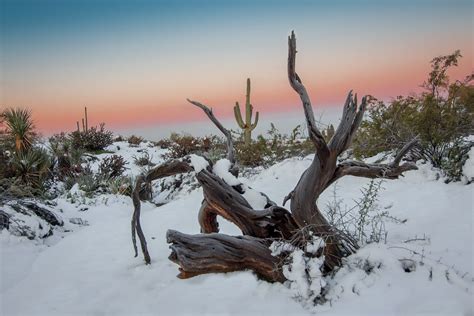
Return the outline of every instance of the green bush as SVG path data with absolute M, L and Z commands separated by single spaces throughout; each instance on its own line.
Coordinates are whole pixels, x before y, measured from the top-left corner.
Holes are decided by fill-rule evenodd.
M 474 77 L 470 75 L 463 81 L 450 82 L 447 72 L 450 67 L 456 66 L 461 54 L 457 51 L 451 55 L 438 57 L 432 60 L 432 70 L 423 86 L 425 91 L 419 94 L 404 97 L 400 96 L 388 104 L 381 101 L 372 101 L 368 109 L 369 120 L 363 121 L 353 144 L 354 153 L 356 157 L 361 158 L 372 156 L 383 151 L 395 151 L 417 135 L 420 139 L 420 144 L 411 154 L 412 159 L 422 159 L 430 162 L 433 166 L 441 169 L 449 180 L 459 180 L 462 172 L 462 165 L 467 158 L 467 153 L 473 144 L 465 140 L 468 135 L 474 133 L 474 87 L 471 83 Z
M 77 148 L 73 146 L 71 138 L 64 133 L 52 135 L 49 139 L 49 144 L 50 150 L 53 156 L 53 172 L 60 180 L 64 180 L 64 178 L 76 174 L 80 173 L 82 170 L 82 165 L 81 165 L 83 161 L 82 156 L 84 153 L 84 149 L 80 148 Z
M 190 154 L 196 154 L 206 156 L 212 156 L 218 159 L 225 156 L 226 146 L 223 140 L 216 136 L 195 137 L 190 135 L 183 135 L 172 133 L 168 141 L 162 141 L 157 144 L 168 146 L 169 152 L 166 156 L 169 158 L 180 158 Z
M 102 150 L 113 143 L 113 133 L 105 129 L 105 124 L 102 123 L 99 127 L 92 127 L 84 131 L 78 130 L 70 133 L 69 136 L 72 142 L 72 146 L 76 148 L 81 148 L 88 151 L 98 151 Z
M 255 142 L 253 139 L 248 145 L 243 141 L 237 142 L 235 146 L 236 156 L 238 163 L 244 166 L 254 167 L 259 166 L 264 164 L 265 158 L 269 156 L 271 152 L 267 146 L 267 142 L 260 134 Z

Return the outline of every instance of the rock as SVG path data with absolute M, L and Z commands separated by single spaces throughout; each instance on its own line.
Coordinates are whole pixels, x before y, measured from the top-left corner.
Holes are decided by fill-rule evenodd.
M 22 201 L 17 203 L 21 204 L 20 205 L 27 208 L 36 214 L 36 215 L 44 220 L 50 224 L 54 226 L 63 226 L 64 223 L 63 223 L 62 219 L 57 216 L 54 212 L 47 209 L 38 205 L 33 202 L 29 201 Z
M 88 226 L 89 224 L 87 220 L 83 220 L 82 218 L 71 218 L 70 217 L 69 222 L 76 225 L 84 226 Z
M 8 231 L 9 228 L 10 222 L 10 215 L 5 212 L 2 210 L 0 210 L 0 230 L 3 230 L 5 227 Z

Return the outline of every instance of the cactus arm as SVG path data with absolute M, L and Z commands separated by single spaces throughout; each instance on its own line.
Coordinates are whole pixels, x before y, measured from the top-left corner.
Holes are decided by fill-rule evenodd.
M 246 97 L 246 104 L 250 104 L 250 99 L 251 85 L 250 78 L 247 78 L 247 82 Z
M 245 112 L 246 120 L 246 126 L 250 127 L 251 123 L 251 122 L 253 107 L 250 102 L 250 98 L 251 86 L 250 78 L 247 78 L 246 100 L 246 114 Z
M 235 118 L 240 128 L 245 129 L 245 123 L 244 123 L 242 118 L 240 109 L 239 104 L 237 101 L 236 104 L 234 107 L 234 112 Z
M 255 129 L 258 123 L 259 117 L 259 112 L 257 111 L 255 115 L 255 120 L 253 124 L 251 124 L 251 130 Z
M 87 107 L 85 107 L 85 131 L 88 131 L 88 118 L 87 111 Z

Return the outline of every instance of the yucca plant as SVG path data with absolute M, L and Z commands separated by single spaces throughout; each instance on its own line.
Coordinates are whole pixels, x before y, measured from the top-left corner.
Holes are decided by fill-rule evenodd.
M 34 126 L 30 110 L 18 108 L 8 108 L 2 112 L 1 116 L 7 129 L 7 132 L 10 136 L 13 139 L 16 153 L 21 153 L 31 148 L 35 134 L 34 131 Z
M 11 163 L 16 176 L 22 183 L 37 188 L 42 187 L 43 181 L 47 176 L 51 165 L 51 159 L 46 150 L 32 147 L 30 150 L 17 152 L 12 157 Z

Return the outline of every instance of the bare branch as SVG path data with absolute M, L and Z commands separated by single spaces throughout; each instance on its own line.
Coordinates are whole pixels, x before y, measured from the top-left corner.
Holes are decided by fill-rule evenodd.
M 418 144 L 419 140 L 420 140 L 418 134 L 414 139 L 404 145 L 400 151 L 397 154 L 392 163 L 394 166 L 398 166 L 398 165 L 403 157 L 416 145 Z
M 193 168 L 188 161 L 180 160 L 171 160 L 160 165 L 148 171 L 145 176 L 144 179 L 145 182 L 150 182 L 162 178 L 182 173 L 189 172 L 193 170 Z
M 285 196 L 283 200 L 282 205 L 285 206 L 286 202 L 292 199 L 292 198 L 294 194 L 294 190 L 293 190 Z
M 340 163 L 336 170 L 335 175 L 339 178 L 346 175 L 358 176 L 359 177 L 374 178 L 397 179 L 402 173 L 411 170 L 415 170 L 419 168 L 413 163 L 406 163 L 401 165 L 383 164 L 367 164 L 362 162 L 356 161 L 347 161 Z
M 143 231 L 141 227 L 140 218 L 141 203 L 139 196 L 141 187 L 144 182 L 144 176 L 138 176 L 132 195 L 132 198 L 134 206 L 134 212 L 132 216 L 131 226 L 132 232 L 132 240 L 136 258 L 138 254 L 136 242 L 136 234 L 139 237 L 142 251 L 144 256 L 145 263 L 150 265 L 151 261 L 148 251 L 146 240 Z
M 189 162 L 180 160 L 173 160 L 162 164 L 152 169 L 145 174 L 140 175 L 137 177 L 134 189 L 132 193 L 132 198 L 134 206 L 134 212 L 132 216 L 131 226 L 132 236 L 132 243 L 134 248 L 135 256 L 136 258 L 138 255 L 136 240 L 136 235 L 138 235 L 146 264 L 150 264 L 151 261 L 148 250 L 145 236 L 141 227 L 140 218 L 141 209 L 140 192 L 144 184 L 150 184 L 154 180 L 165 177 L 181 173 L 192 171 L 193 169 Z
M 308 127 L 308 133 L 310 138 L 316 147 L 318 156 L 322 157 L 328 155 L 329 153 L 326 142 L 316 125 L 315 119 L 310 99 L 304 86 L 295 69 L 296 61 L 296 38 L 293 30 L 290 36 L 288 38 L 288 76 L 291 87 L 298 93 L 302 102 L 304 110 L 306 122 Z
M 370 178 L 375 178 L 396 179 L 406 171 L 418 169 L 415 163 L 406 163 L 399 165 L 402 159 L 408 152 L 411 149 L 418 143 L 418 137 L 416 137 L 406 144 L 397 154 L 392 162 L 388 164 L 369 164 L 359 161 L 345 161 L 339 164 L 336 169 L 332 178 L 325 187 L 327 187 L 335 181 L 340 178 L 347 175 Z
M 343 150 L 344 152 L 351 144 L 354 136 L 362 121 L 367 105 L 368 96 L 364 96 L 358 109 L 357 113 L 355 117 L 349 134 L 344 147 Z
M 341 121 L 337 129 L 328 146 L 332 150 L 338 155 L 345 151 L 350 145 L 355 134 L 361 123 L 366 109 L 368 97 L 366 96 L 363 97 L 360 106 L 358 106 L 357 101 L 357 93 L 353 97 L 351 89 L 348 94 L 344 107 Z
M 230 131 L 225 128 L 224 127 L 213 114 L 212 109 L 205 105 L 199 102 L 188 99 L 187 100 L 187 101 L 196 106 L 202 109 L 208 117 L 224 135 L 226 137 L 227 143 L 227 159 L 233 164 L 235 164 L 235 155 L 232 137 Z

